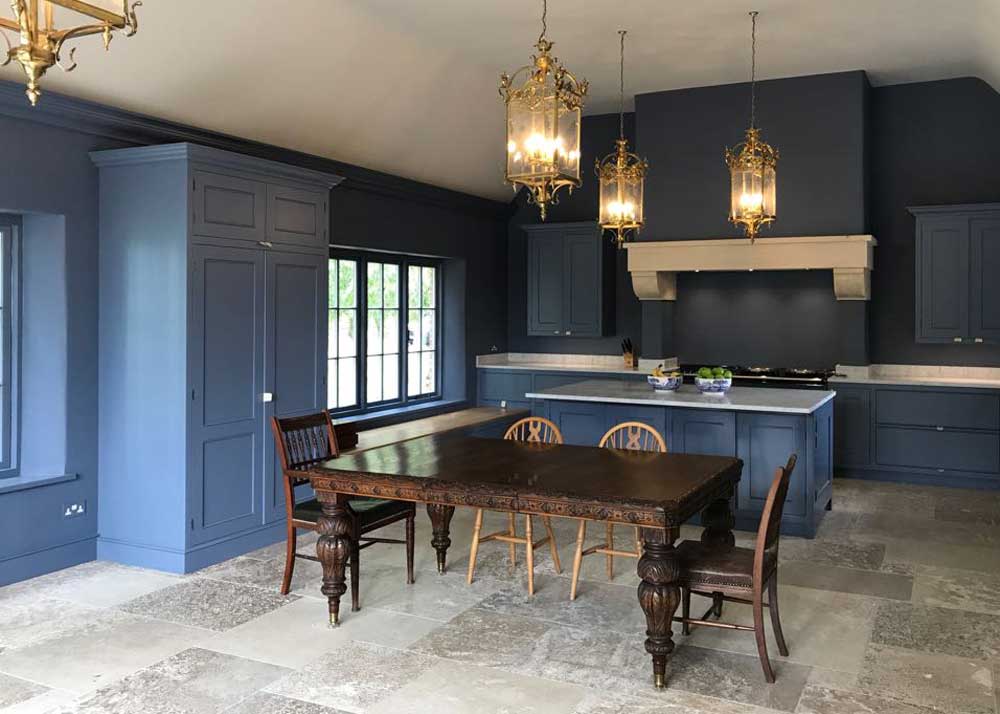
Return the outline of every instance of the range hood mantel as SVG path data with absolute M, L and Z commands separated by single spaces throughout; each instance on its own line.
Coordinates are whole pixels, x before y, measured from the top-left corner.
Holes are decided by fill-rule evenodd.
M 870 300 L 870 273 L 873 268 L 873 250 L 877 243 L 872 235 L 836 235 L 823 236 L 758 238 L 752 245 L 748 239 L 719 239 L 672 241 L 639 241 L 626 244 L 628 252 L 628 266 L 635 293 L 640 300 L 676 300 L 676 276 L 678 272 L 769 270 L 832 270 L 834 292 L 838 300 Z

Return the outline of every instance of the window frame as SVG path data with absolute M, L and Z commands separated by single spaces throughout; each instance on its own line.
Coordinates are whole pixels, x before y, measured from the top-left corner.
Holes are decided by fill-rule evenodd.
M 355 387 L 355 405 L 336 408 L 326 405 L 330 414 L 339 417 L 354 416 L 419 405 L 439 401 L 443 393 L 442 357 L 443 261 L 434 258 L 398 253 L 339 248 L 330 248 L 328 259 L 354 261 L 356 265 L 356 297 L 357 321 Z M 368 355 L 368 266 L 369 262 L 397 265 L 399 269 L 398 291 L 399 295 L 399 397 L 391 400 L 367 401 L 367 366 L 369 357 L 379 355 Z M 434 350 L 435 392 L 408 397 L 408 379 L 409 353 L 406 335 L 409 309 L 409 270 L 411 266 L 435 268 L 435 346 Z M 329 379 L 328 368 L 324 377 L 326 383 Z M 329 319 L 329 304 L 324 319 Z M 328 354 L 328 363 L 333 358 Z
M 2 274 L 0 292 L 0 346 L 2 352 L 0 356 L 0 479 L 18 477 L 19 409 L 20 382 L 19 375 L 20 273 L 20 244 L 22 228 L 20 217 L 8 214 L 0 214 L 0 234 L 6 236 L 6 245 L 0 245 L 0 270 Z

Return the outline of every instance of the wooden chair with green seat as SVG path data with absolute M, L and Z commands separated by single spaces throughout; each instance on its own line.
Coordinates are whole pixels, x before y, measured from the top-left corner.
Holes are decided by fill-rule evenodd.
M 313 465 L 339 456 L 336 436 L 328 411 L 303 416 L 286 418 L 272 417 L 271 425 L 283 471 L 287 525 L 287 539 L 286 562 L 280 593 L 286 596 L 289 592 L 296 558 L 318 561 L 317 557 L 296 553 L 297 529 L 318 531 L 317 523 L 322 514 L 320 503 L 315 499 L 295 503 L 295 486 L 309 481 L 295 473 Z M 352 603 L 352 611 L 359 610 L 359 556 L 360 550 L 376 543 L 406 544 L 407 584 L 413 584 L 414 530 L 415 504 L 408 502 L 338 495 L 352 516 L 351 552 L 349 556 Z M 405 519 L 405 540 L 388 538 L 368 537 L 364 534 Z
M 590 548 L 584 549 L 584 543 L 586 536 L 587 520 L 580 519 L 573 565 L 570 599 L 575 601 L 580 571 L 583 558 L 594 553 L 606 555 L 607 579 L 613 579 L 613 558 L 618 557 L 640 558 L 642 554 L 642 542 L 639 528 L 634 528 L 634 551 L 616 550 L 614 538 L 614 524 L 606 523 L 606 541 Z M 641 422 L 630 421 L 618 424 L 606 432 L 598 444 L 599 448 L 619 449 L 623 450 L 667 453 L 667 448 L 664 439 L 654 428 Z
M 535 541 L 533 535 L 532 515 L 525 515 L 525 537 L 517 536 L 515 513 L 508 513 L 508 530 L 481 536 L 484 509 L 478 508 L 476 512 L 467 577 L 467 584 L 473 583 L 479 544 L 494 540 L 508 543 L 511 570 L 516 564 L 516 545 L 522 545 L 526 547 L 528 586 L 529 596 L 534 594 L 534 550 L 548 542 L 556 573 L 561 573 L 561 566 L 550 517 L 546 516 L 540 517 L 547 536 Z M 556 424 L 549 420 L 541 417 L 527 417 L 514 422 L 506 431 L 503 438 L 509 441 L 517 441 L 535 444 L 563 444 L 563 438 Z

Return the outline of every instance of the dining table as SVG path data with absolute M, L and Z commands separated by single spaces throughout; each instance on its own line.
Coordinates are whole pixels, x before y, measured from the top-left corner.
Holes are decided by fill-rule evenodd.
M 360 496 L 425 503 L 432 525 L 431 544 L 436 551 L 438 572 L 444 573 L 450 540 L 449 526 L 456 507 L 463 506 L 511 513 L 581 519 L 639 527 L 644 551 L 638 561 L 638 601 L 647 621 L 645 649 L 652 659 L 654 686 L 665 687 L 668 660 L 674 649 L 672 626 L 680 600 L 681 565 L 675 546 L 683 523 L 701 514 L 701 542 L 720 548 L 733 547 L 735 522 L 731 502 L 744 465 L 739 458 L 710 455 L 657 453 L 557 444 L 530 443 L 475 436 L 462 432 L 446 431 L 320 462 L 305 472 L 322 507 L 316 551 L 323 570 L 322 594 L 328 599 L 330 625 L 340 622 L 340 599 L 346 590 L 345 569 L 351 549 L 351 522 L 347 498 Z

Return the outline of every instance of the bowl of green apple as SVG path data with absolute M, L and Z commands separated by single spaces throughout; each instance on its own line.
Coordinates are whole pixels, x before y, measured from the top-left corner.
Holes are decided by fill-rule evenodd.
M 700 392 L 707 395 L 717 396 L 721 396 L 729 392 L 732 386 L 732 372 L 722 367 L 701 367 L 695 375 L 695 385 Z

